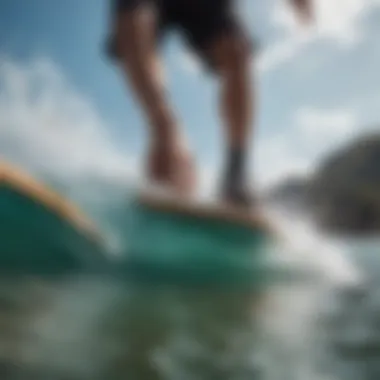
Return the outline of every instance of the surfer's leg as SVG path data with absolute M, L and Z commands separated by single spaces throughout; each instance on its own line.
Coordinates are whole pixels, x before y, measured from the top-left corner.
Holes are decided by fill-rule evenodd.
M 205 2 L 201 0 L 193 0 L 193 6 L 197 3 L 198 11 L 184 16 L 183 23 L 184 27 L 188 32 L 187 37 L 198 54 L 219 77 L 221 94 L 221 113 L 223 117 L 226 129 L 227 151 L 227 159 L 224 177 L 223 196 L 229 201 L 246 205 L 250 201 L 246 187 L 248 180 L 246 170 L 246 166 L 250 129 L 252 121 L 253 106 L 251 58 L 251 44 L 244 30 L 240 21 L 232 8 L 237 3 L 230 0 L 209 0 Z M 195 15 L 192 20 L 191 14 Z
M 193 168 L 190 156 L 184 148 L 180 136 L 177 119 L 168 101 L 157 49 L 157 39 L 159 33 L 165 25 L 163 18 L 163 10 L 156 6 L 160 2 L 149 0 L 118 0 L 113 4 L 116 6 L 113 38 L 111 42 L 110 53 L 119 60 L 128 81 L 141 105 L 151 127 L 150 136 L 151 140 L 148 167 L 149 174 L 152 179 L 174 186 L 178 190 L 187 192 L 192 190 L 194 181 Z
M 223 35 L 215 43 L 213 47 L 213 56 L 216 63 L 220 79 L 221 109 L 221 114 L 223 118 L 226 130 L 227 149 L 223 188 L 223 195 L 226 200 L 236 203 L 248 204 L 251 200 L 247 188 L 249 179 L 247 170 L 248 158 L 248 150 L 249 146 L 253 112 L 253 106 L 254 98 L 252 90 L 251 66 L 250 53 L 247 43 L 243 36 L 237 33 Z

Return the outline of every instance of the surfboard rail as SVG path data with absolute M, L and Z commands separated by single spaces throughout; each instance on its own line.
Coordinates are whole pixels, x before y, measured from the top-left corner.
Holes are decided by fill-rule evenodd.
M 103 240 L 100 233 L 92 222 L 80 212 L 76 206 L 66 199 L 52 190 L 40 183 L 24 171 L 0 160 L 0 184 L 3 188 L 5 186 L 35 201 L 62 219 L 66 220 L 70 224 L 83 233 L 92 240 L 100 243 Z
M 6 163 L 0 161 L 0 236 L 1 240 L 0 249 L 0 274 L 59 275 L 64 275 L 76 273 L 98 273 L 107 268 L 107 252 L 105 240 L 96 227 L 75 205 L 53 190 L 24 171 Z

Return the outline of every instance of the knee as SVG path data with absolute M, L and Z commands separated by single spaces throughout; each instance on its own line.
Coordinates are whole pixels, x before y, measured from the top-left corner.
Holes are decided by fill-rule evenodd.
M 227 57 L 227 64 L 231 69 L 236 70 L 240 70 L 245 71 L 249 67 L 251 59 L 250 49 L 248 43 L 242 38 L 241 38 L 231 43 L 229 55 Z
M 251 53 L 251 49 L 248 41 L 243 38 L 239 37 L 229 37 L 222 41 L 216 50 L 216 57 L 215 61 L 217 70 L 221 72 L 239 75 L 245 75 L 249 69 L 252 57 Z
M 120 12 L 116 18 L 112 37 L 109 42 L 109 52 L 114 58 L 126 60 L 133 60 L 132 58 L 139 56 L 139 53 L 145 51 L 144 49 L 152 44 L 153 44 L 154 22 L 151 10 L 146 7 L 139 7 L 139 8 L 129 11 Z

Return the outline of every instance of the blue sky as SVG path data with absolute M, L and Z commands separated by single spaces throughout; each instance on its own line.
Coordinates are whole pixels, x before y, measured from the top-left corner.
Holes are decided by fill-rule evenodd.
M 129 178 L 138 175 L 144 146 L 145 128 L 144 121 L 129 92 L 117 67 L 105 59 L 102 50 L 109 24 L 109 3 L 104 0 L 67 0 L 63 2 L 48 0 L 2 0 L 0 4 L 0 154 L 32 170 L 50 172 L 65 178 L 95 175 L 106 179 Z M 316 24 L 310 29 L 299 30 L 284 0 L 241 0 L 242 16 L 250 34 L 259 40 L 261 49 L 252 66 L 256 77 L 259 106 L 252 155 L 252 171 L 257 184 L 269 184 L 291 173 L 302 173 L 312 170 L 324 154 L 358 134 L 380 125 L 380 0 L 315 0 L 317 12 Z M 170 35 L 162 52 L 172 101 L 180 117 L 202 170 L 203 183 L 209 186 L 213 181 L 220 163 L 222 143 L 216 83 L 201 70 L 185 49 L 180 36 Z

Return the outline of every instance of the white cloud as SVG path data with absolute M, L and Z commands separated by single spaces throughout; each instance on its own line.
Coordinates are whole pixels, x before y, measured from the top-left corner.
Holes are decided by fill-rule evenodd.
M 181 67 L 186 73 L 191 74 L 198 74 L 200 70 L 200 64 L 196 57 L 192 54 L 186 51 L 181 51 L 179 55 L 179 62 Z
M 313 168 L 314 162 L 302 152 L 297 150 L 297 140 L 294 134 L 287 135 L 285 132 L 274 136 L 268 136 L 258 140 L 255 147 L 256 149 L 254 156 L 255 173 L 256 177 L 256 185 L 264 189 L 271 186 L 281 180 L 293 175 L 308 175 Z
M 90 178 L 99 182 L 116 181 L 126 184 L 136 173 L 134 160 L 117 151 L 112 144 L 107 132 L 107 125 L 94 108 L 90 101 L 80 94 L 70 85 L 56 65 L 46 58 L 40 58 L 26 64 L 20 64 L 4 57 L 0 61 L 0 157 L 22 166 L 29 171 L 66 183 L 83 182 Z
M 257 68 L 262 72 L 269 72 L 277 68 L 281 65 L 290 61 L 306 46 L 310 39 L 309 35 L 301 35 L 290 38 L 285 38 L 278 41 L 264 49 L 262 53 L 258 57 Z
M 333 1 L 327 0 L 315 0 L 313 2 L 315 13 L 315 26 L 309 30 L 314 38 L 329 38 L 337 42 L 344 43 L 352 42 L 356 41 L 361 32 L 361 24 L 362 16 L 366 15 L 376 3 L 374 0 L 337 0 Z M 299 33 L 300 27 L 294 12 L 288 1 L 279 1 L 276 6 L 273 15 L 272 20 L 275 25 L 290 34 L 294 34 Z
M 351 137 L 356 131 L 356 127 L 358 123 L 356 119 L 356 115 L 351 111 L 346 109 L 322 110 L 308 107 L 310 108 L 300 108 L 295 115 L 295 130 L 298 135 L 304 144 L 317 146 L 319 147 L 338 143 L 341 141 Z
M 258 65 L 261 72 L 268 72 L 293 59 L 302 52 L 304 48 L 315 42 L 323 40 L 334 43 L 339 47 L 350 47 L 364 39 L 364 33 L 363 29 L 365 17 L 371 13 L 375 8 L 380 6 L 380 0 L 314 0 L 315 18 L 314 23 L 307 27 L 301 25 L 293 8 L 290 1 L 284 0 L 273 0 L 266 8 L 259 3 L 251 0 L 242 2 L 243 17 L 248 27 L 256 17 L 256 13 L 252 8 L 257 8 L 261 18 L 266 18 L 267 23 L 280 33 L 280 37 L 275 42 L 265 48 L 260 52 Z M 180 53 L 179 63 L 185 72 L 192 74 L 197 74 L 200 68 L 196 59 L 187 53 Z
M 324 157 L 338 145 L 343 144 L 352 139 L 355 134 L 363 133 L 363 128 L 359 131 L 357 128 L 358 123 L 357 118 L 354 112 L 348 109 L 335 109 L 329 110 L 310 107 L 302 107 L 295 112 L 292 126 L 280 132 L 276 135 L 271 134 L 256 143 L 255 165 L 258 171 L 257 174 L 260 180 L 260 185 L 264 186 L 268 186 L 290 175 L 306 175 L 311 172 L 317 167 L 320 160 Z
M 315 18 L 314 23 L 306 28 L 302 27 L 298 21 L 294 10 L 291 6 L 289 1 L 277 0 L 271 18 L 271 22 L 275 28 L 279 29 L 283 36 L 278 41 L 264 49 L 260 57 L 259 67 L 263 71 L 270 71 L 287 62 L 297 57 L 302 52 L 304 48 L 312 43 L 319 41 L 328 41 L 336 44 L 338 48 L 351 47 L 358 43 L 365 37 L 363 28 L 365 17 L 369 15 L 375 8 L 380 6 L 380 0 L 314 0 Z
M 80 94 L 70 85 L 61 72 L 52 62 L 46 59 L 37 59 L 27 64 L 19 64 L 9 59 L 1 58 L 0 63 L 0 156 L 21 165 L 28 170 L 55 178 L 68 184 L 87 185 L 83 192 L 87 192 L 94 182 L 101 185 L 123 187 L 127 186 L 140 175 L 140 166 L 136 164 L 136 159 L 116 150 L 109 136 L 107 125 L 94 108 L 90 101 Z M 309 107 L 302 107 L 296 112 L 291 126 L 277 135 L 269 134 L 255 142 L 254 163 L 259 184 L 270 184 L 289 174 L 306 173 L 313 169 L 318 159 L 336 144 L 344 141 L 354 134 L 358 117 L 350 109 L 338 109 L 328 110 Z M 201 194 L 210 196 L 215 188 L 218 172 L 213 168 L 201 167 Z
M 40 58 L 24 64 L 2 57 L 0 61 L 0 159 L 16 164 L 37 176 L 63 184 L 73 198 L 80 201 L 103 201 L 102 194 L 106 198 L 122 193 L 129 187 L 135 187 L 137 179 L 141 179 L 142 168 L 137 159 L 117 150 L 113 144 L 109 132 L 109 127 L 96 110 L 90 100 L 81 94 L 67 81 L 62 72 L 52 61 L 46 58 Z M 200 194 L 207 197 L 212 194 L 215 181 L 215 171 L 203 166 L 200 172 Z

